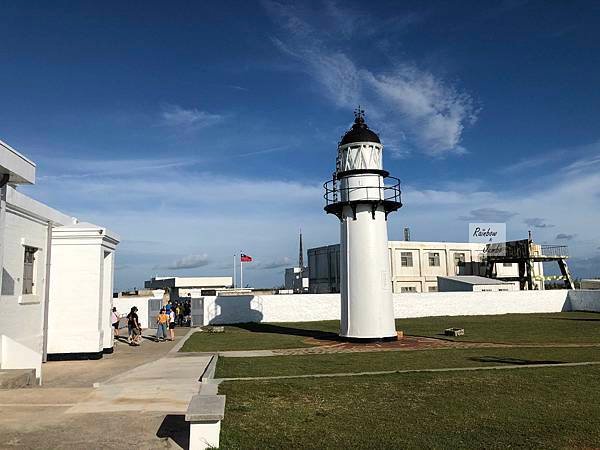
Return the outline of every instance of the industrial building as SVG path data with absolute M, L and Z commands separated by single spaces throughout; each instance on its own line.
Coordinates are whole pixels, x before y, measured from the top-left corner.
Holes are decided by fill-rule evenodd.
M 475 243 L 399 241 L 388 241 L 388 262 L 390 267 L 392 291 L 396 293 L 437 292 L 438 288 L 437 276 L 475 275 L 484 277 L 486 268 L 483 259 L 485 244 Z M 309 293 L 329 293 L 340 292 L 339 263 L 340 246 L 336 244 L 316 248 L 308 249 L 309 275 Z M 518 277 L 518 264 L 510 262 L 494 264 L 495 273 L 498 279 Z M 544 289 L 543 276 L 543 263 L 535 262 L 531 265 L 534 276 L 534 289 L 540 290 Z
M 308 293 L 309 285 L 309 276 L 307 267 L 293 267 L 291 268 L 285 268 L 285 274 L 284 287 L 286 291 L 290 291 L 294 293 Z
M 0 370 L 31 369 L 39 381 L 42 377 L 42 362 L 54 358 L 98 358 L 113 349 L 113 335 L 109 317 L 112 302 L 114 253 L 120 238 L 106 228 L 88 223 L 83 223 L 27 196 L 17 190 L 18 185 L 35 184 L 36 164 L 0 140 L 0 264 L 2 271 L 0 290 L 4 316 L 0 326 Z

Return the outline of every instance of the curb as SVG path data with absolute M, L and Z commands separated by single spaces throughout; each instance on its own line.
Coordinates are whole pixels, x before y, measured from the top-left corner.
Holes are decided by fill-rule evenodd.
M 192 327 L 186 334 L 186 335 L 181 338 L 179 342 L 172 347 L 167 354 L 167 355 L 171 355 L 177 353 L 183 346 L 189 337 L 200 329 L 199 327 Z

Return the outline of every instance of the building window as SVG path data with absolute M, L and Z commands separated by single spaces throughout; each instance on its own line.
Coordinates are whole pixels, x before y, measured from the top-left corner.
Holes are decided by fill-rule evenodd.
M 404 267 L 413 267 L 413 257 L 412 252 L 401 252 L 401 266 Z
M 503 263 L 503 266 L 506 267 L 512 267 L 512 263 Z
M 429 292 L 436 292 L 438 291 L 438 287 L 436 286 L 429 286 L 428 289 Z
M 456 267 L 460 267 L 465 265 L 465 253 L 454 253 L 454 262 Z
M 440 254 L 436 252 L 432 253 L 429 253 L 428 256 L 429 262 L 429 266 L 433 266 L 437 267 L 440 266 Z
M 35 254 L 38 249 L 33 247 L 25 246 L 24 253 L 23 281 L 22 286 L 22 294 L 25 295 L 33 294 L 33 290 L 35 285 L 34 278 Z
M 416 287 L 412 286 L 402 286 L 400 292 L 403 293 L 416 293 Z

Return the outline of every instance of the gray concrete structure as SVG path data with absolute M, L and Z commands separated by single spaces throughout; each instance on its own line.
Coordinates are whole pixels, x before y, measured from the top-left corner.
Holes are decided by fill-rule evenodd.
M 482 292 L 511 291 L 518 290 L 517 286 L 513 282 L 509 282 L 477 276 L 469 275 L 471 276 L 450 276 L 446 277 L 442 276 L 437 276 L 438 292 L 459 292 L 461 291 Z

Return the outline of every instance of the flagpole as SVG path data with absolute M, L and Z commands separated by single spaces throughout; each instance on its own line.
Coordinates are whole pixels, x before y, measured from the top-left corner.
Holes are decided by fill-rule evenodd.
M 240 254 L 240 288 L 242 289 L 244 288 L 243 283 L 243 262 L 241 256 L 241 252 Z
M 236 286 L 236 276 L 237 278 L 236 269 L 236 254 L 234 254 L 233 257 L 233 287 L 235 290 Z

